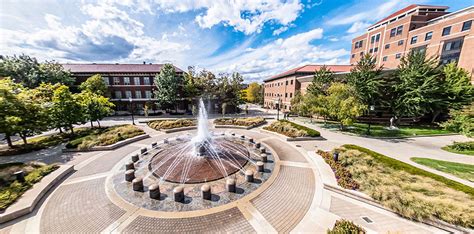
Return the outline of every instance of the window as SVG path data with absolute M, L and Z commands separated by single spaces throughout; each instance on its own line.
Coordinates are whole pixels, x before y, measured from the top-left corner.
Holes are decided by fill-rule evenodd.
M 444 36 L 449 35 L 451 30 L 451 26 L 449 26 L 444 28 L 443 27 L 442 36 Z
M 127 98 L 127 99 L 132 97 L 132 95 L 131 91 L 127 90 L 126 92 L 125 90 L 125 98 Z
M 137 90 L 135 92 L 135 98 L 140 99 L 142 98 L 141 93 L 142 95 L 141 91 Z
M 361 53 L 360 51 L 360 56 L 363 56 L 364 54 L 363 50 Z
M 351 58 L 355 58 L 355 54 L 353 54 L 352 53 Z
M 426 33 L 425 37 L 425 41 L 431 40 L 432 38 L 433 32 L 429 32 L 427 33 Z
M 109 86 L 109 77 L 103 77 L 103 80 L 106 85 Z
M 115 91 L 114 94 L 115 94 L 115 98 L 117 99 L 121 99 L 122 97 L 122 92 L 120 91 Z
M 396 55 L 396 59 L 400 59 L 401 57 L 401 53 L 397 53 Z
M 462 40 L 454 40 L 456 41 L 451 41 L 444 44 L 443 48 L 443 52 L 444 51 L 459 50 L 461 48 L 462 44 Z
M 292 98 L 292 93 L 290 93 L 290 98 Z
M 417 36 L 413 36 L 411 39 L 411 40 L 410 44 L 414 44 L 417 43 Z
M 394 37 L 396 34 L 396 28 L 392 28 L 390 32 L 390 37 Z
M 380 34 L 377 34 L 375 38 L 375 42 L 379 42 L 380 40 Z
M 399 40 L 398 43 L 399 46 L 403 45 L 404 41 L 403 40 Z
M 287 80 L 285 85 L 288 85 L 288 80 Z
M 290 85 L 293 85 L 293 80 L 291 80 L 290 83 Z
M 369 53 L 373 53 L 373 49 L 371 48 L 369 51 Z
M 401 35 L 403 31 L 403 25 L 402 25 L 398 27 L 397 26 L 396 35 Z
M 375 41 L 375 35 L 371 37 L 371 43 L 372 45 Z
M 376 53 L 378 51 L 378 47 L 375 47 L 374 49 L 374 53 Z
M 113 77 L 114 83 L 114 85 L 120 85 L 120 81 L 119 77 Z
M 134 77 L 134 85 L 140 85 L 140 77 Z
M 124 85 L 130 85 L 130 78 L 128 77 L 124 77 Z
M 388 57 L 386 56 L 384 56 L 383 59 L 383 61 L 387 61 Z
M 385 47 L 385 49 L 389 49 L 390 48 L 390 44 L 386 44 Z
M 472 20 L 470 20 L 465 22 L 464 21 L 462 28 L 461 32 L 462 31 L 466 31 L 471 29 L 472 24 Z
M 285 93 L 285 98 L 289 97 L 288 96 L 288 93 Z

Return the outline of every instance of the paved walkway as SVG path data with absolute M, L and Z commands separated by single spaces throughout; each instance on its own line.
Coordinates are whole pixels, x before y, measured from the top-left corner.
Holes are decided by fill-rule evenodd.
M 112 176 L 117 167 L 123 167 L 119 162 L 126 157 L 152 142 L 179 135 L 184 133 L 161 134 L 144 126 L 142 126 L 153 137 L 139 141 L 112 151 L 104 152 L 93 152 L 74 156 L 67 163 L 75 165 L 77 171 L 56 187 L 33 213 L 25 217 L 0 226 L 0 233 L 45 233 L 58 232 L 62 233 L 93 232 L 109 233 L 114 232 L 238 232 L 311 232 L 324 233 L 341 217 L 353 220 L 368 230 L 381 233 L 392 232 L 442 232 L 441 230 L 403 219 L 385 210 L 372 206 L 324 189 L 322 183 L 334 183 L 334 176 L 321 159 L 313 156 L 316 144 L 319 148 L 331 147 L 331 139 L 326 142 L 318 141 L 289 143 L 279 136 L 263 133 L 256 129 L 250 131 L 231 129 L 219 129 L 219 131 L 230 131 L 249 136 L 269 147 L 275 156 L 275 169 L 269 180 L 258 189 L 241 199 L 215 208 L 193 212 L 159 212 L 137 207 L 120 199 L 108 186 L 107 180 Z M 363 220 L 363 215 L 368 217 L 375 222 L 371 224 Z

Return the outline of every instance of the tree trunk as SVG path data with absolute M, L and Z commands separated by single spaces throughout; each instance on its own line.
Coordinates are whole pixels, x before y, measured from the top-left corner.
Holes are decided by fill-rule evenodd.
M 74 134 L 73 126 L 71 125 L 70 124 L 70 129 L 72 134 Z
M 93 128 L 93 121 L 91 119 L 90 122 L 91 128 Z
M 24 145 L 28 144 L 27 143 L 27 136 L 23 134 L 20 134 L 21 139 L 22 138 Z
M 436 120 L 439 115 L 440 115 L 441 111 L 437 111 L 433 113 L 433 119 L 432 117 L 431 124 L 433 124 Z
M 340 130 L 343 131 L 344 129 L 344 125 L 341 121 L 340 126 Z
M 13 147 L 12 140 L 11 142 L 11 137 L 9 133 L 6 133 L 5 136 L 5 138 L 9 147 Z
M 101 128 L 100 121 L 98 119 L 97 121 L 99 128 Z
M 63 133 L 62 128 L 60 127 L 58 127 L 60 133 Z

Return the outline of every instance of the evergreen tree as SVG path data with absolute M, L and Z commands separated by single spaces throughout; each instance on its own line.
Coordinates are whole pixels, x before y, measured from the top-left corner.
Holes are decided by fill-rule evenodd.
M 176 102 L 179 100 L 179 96 L 185 79 L 181 76 L 177 75 L 174 66 L 171 64 L 165 64 L 161 69 L 159 74 L 156 75 L 155 80 L 156 89 L 155 94 L 158 104 L 162 107 L 168 107 L 173 105 L 177 108 Z
M 324 65 L 318 70 L 316 70 L 311 83 L 307 88 L 307 92 L 315 96 L 317 96 L 321 94 L 327 94 L 327 90 L 335 80 L 333 72 L 326 66 Z

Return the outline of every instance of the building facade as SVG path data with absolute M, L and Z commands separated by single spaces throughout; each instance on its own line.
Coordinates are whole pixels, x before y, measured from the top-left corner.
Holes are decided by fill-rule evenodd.
M 164 64 L 148 64 L 144 63 L 142 64 L 63 64 L 64 69 L 70 71 L 75 79 L 75 83 L 74 85 L 76 88 L 89 77 L 97 74 L 101 75 L 108 88 L 108 95 L 111 101 L 116 105 L 115 109 L 118 113 L 123 112 L 130 112 L 132 107 L 135 112 L 142 112 L 144 107 L 147 102 L 153 103 L 157 100 L 154 97 L 155 86 L 154 83 L 154 78 L 160 71 Z M 175 66 L 175 68 L 177 75 L 182 75 L 183 71 Z
M 291 100 L 297 91 L 299 91 L 304 95 L 308 86 L 312 81 L 315 71 L 320 69 L 323 65 L 307 65 L 298 67 L 274 76 L 264 80 L 264 108 L 275 109 L 280 109 L 288 112 L 291 108 Z M 348 73 L 352 67 L 351 65 L 326 65 L 330 70 L 336 74 Z
M 428 56 L 437 56 L 441 64 L 445 64 L 455 60 L 461 68 L 462 67 L 471 73 L 471 78 L 474 71 L 474 31 L 472 27 L 474 16 L 474 5 L 452 13 L 447 12 L 448 7 L 444 6 L 414 5 L 410 5 L 400 10 L 381 20 L 368 28 L 366 33 L 357 37 L 352 40 L 351 58 L 349 63 L 356 64 L 364 54 L 372 54 L 376 59 L 379 66 L 391 69 L 395 68 L 399 65 L 401 57 L 405 55 L 411 50 L 418 50 L 425 51 Z

